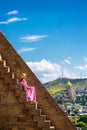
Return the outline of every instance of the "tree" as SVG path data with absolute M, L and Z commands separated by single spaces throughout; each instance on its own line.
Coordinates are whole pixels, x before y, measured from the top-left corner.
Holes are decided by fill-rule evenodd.
M 85 123 L 87 123 L 87 115 L 83 115 L 79 117 L 81 118 L 78 120 L 78 122 L 81 121 Z
M 83 127 L 82 126 L 82 130 L 87 130 L 87 125 Z
M 84 127 L 85 125 L 85 123 L 81 121 L 80 121 L 75 125 L 79 127 Z

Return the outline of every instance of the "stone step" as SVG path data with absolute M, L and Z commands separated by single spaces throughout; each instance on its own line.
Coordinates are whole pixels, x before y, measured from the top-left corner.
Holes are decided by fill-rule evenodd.
M 4 79 L 4 83 L 7 84 L 13 84 L 17 85 L 18 84 L 18 80 L 16 78 L 12 78 L 6 77 Z
M 4 68 L 8 68 L 8 72 L 10 72 L 10 68 L 6 65 L 6 61 L 4 60 L 0 60 L 0 70 L 3 70 Z
M 9 72 L 10 72 L 10 68 L 8 66 L 4 67 L 1 67 L 0 65 L 0 72 L 1 72 L 5 73 L 6 71 L 6 73 Z
M 40 116 L 40 110 L 35 110 L 35 108 L 31 109 L 29 108 L 30 115 L 34 116 L 35 115 Z
M 7 77 L 8 78 L 12 78 L 13 76 L 11 72 L 7 72 L 1 71 L 0 74 L 1 79 L 2 78 Z
M 44 122 L 45 118 L 43 115 L 43 117 L 38 115 L 33 115 L 33 122 L 40 122 L 38 121 L 42 122 L 40 121 Z
M 55 130 L 55 126 L 50 126 L 50 130 Z
M 44 120 L 39 120 L 38 123 L 38 128 L 44 128 L 44 130 L 47 129 L 49 130 L 50 126 L 49 122 L 45 122 Z
M 7 70 L 7 72 L 10 72 L 10 68 L 8 66 L 4 66 L 4 64 L 1 60 L 0 62 L 0 71 Z M 5 70 L 5 68 L 6 68 L 6 69 Z
M 39 115 L 45 118 L 46 120 L 46 115 Z
M 2 55 L 0 53 L 0 61 L 2 61 Z
M 4 66 L 3 62 L 1 60 L 0 62 L 0 68 L 3 68 Z
M 50 126 L 50 120 L 47 120 L 46 118 L 45 122 L 48 123 L 49 123 Z
M 1 69 L 2 67 L 6 67 L 6 61 L 4 60 L 0 60 L 0 65 Z
M 36 107 L 36 104 L 31 104 L 26 102 L 25 98 L 26 96 L 26 92 L 24 91 L 22 91 L 21 87 L 18 83 L 18 81 L 15 77 L 14 73 L 12 72 L 10 72 L 10 68 L 6 65 L 6 61 L 2 59 L 2 57 L 0 54 L 0 77 L 3 78 L 4 78 L 5 85 L 6 84 L 10 84 L 7 86 L 11 86 L 9 88 L 10 91 L 14 91 L 15 93 L 15 98 L 16 96 L 19 100 L 19 103 L 22 103 L 26 105 L 23 105 L 23 109 L 24 113 L 22 114 L 25 114 L 26 116 L 26 114 L 30 116 L 30 119 L 32 116 L 33 122 L 36 122 L 38 126 L 38 130 L 55 130 L 55 127 L 54 126 L 50 126 L 50 120 L 46 120 L 46 115 L 41 115 L 41 111 L 43 110 L 39 109 L 38 108 L 38 103 Z M 25 123 L 24 125 L 24 122 L 22 127 L 19 123 L 18 125 L 20 125 L 20 129 L 26 129 L 26 126 L 30 124 L 29 123 Z M 22 118 L 24 117 L 21 117 L 25 115 L 23 115 L 15 119 L 18 119 L 19 121 L 24 119 Z M 11 129 L 14 130 L 18 130 L 17 126 L 15 126 Z
M 26 104 L 25 102 L 25 107 L 31 110 L 31 109 L 35 109 L 35 104 L 30 104 L 32 103 L 28 102 Z
M 48 127 L 50 128 L 43 127 L 42 130 L 56 130 L 55 127 Z
M 1 60 L 0 62 L 1 62 L 3 67 L 6 67 L 6 61 L 5 60 Z

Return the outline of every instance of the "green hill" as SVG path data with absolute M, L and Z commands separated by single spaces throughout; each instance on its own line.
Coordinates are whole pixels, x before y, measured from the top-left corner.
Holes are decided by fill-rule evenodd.
M 55 80 L 44 84 L 44 88 L 45 86 L 46 88 L 50 94 L 52 94 L 61 93 L 65 88 L 67 82 L 70 81 L 72 83 L 72 87 L 75 88 L 76 88 L 80 87 L 78 88 L 83 87 L 87 87 L 87 78 L 81 79 L 76 79 L 62 78 L 63 79 L 59 78 Z

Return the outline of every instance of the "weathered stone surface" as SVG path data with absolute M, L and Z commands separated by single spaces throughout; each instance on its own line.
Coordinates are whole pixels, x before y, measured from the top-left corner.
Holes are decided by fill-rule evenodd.
M 37 98 L 38 104 L 37 104 L 39 107 L 55 127 L 55 129 L 53 128 L 52 130 L 76 130 L 75 126 L 74 126 L 66 116 L 62 110 L 60 109 L 58 105 L 46 90 L 32 71 L 26 64 L 9 42 L 1 32 L 0 33 L 0 117 L 0 130 L 51 130 L 49 124 L 45 123 L 38 113 L 34 106 L 25 102 L 25 91 L 22 91 L 21 87 L 18 84 L 18 80 L 21 72 L 23 72 L 27 73 L 27 81 L 29 85 L 34 86 L 35 86 L 37 94 Z M 11 77 L 11 76 L 14 71 L 14 76 Z M 37 118 L 37 120 L 35 120 L 35 115 Z M 10 74 L 7 73 L 11 72 L 10 73 Z M 40 121 L 38 120 L 39 118 L 40 120 Z

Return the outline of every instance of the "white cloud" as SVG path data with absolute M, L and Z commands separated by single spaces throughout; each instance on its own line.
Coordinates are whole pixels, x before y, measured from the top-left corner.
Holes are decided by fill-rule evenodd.
M 71 79 L 80 78 L 80 75 L 76 72 L 73 71 L 72 73 L 72 70 L 70 71 L 66 69 L 64 69 L 63 73 L 63 77 L 68 78 L 73 78 Z
M 0 24 L 8 24 L 7 21 L 0 21 Z
M 45 60 L 47 59 L 43 59 L 39 62 L 27 62 L 27 64 L 36 75 L 41 82 L 44 83 L 55 80 L 55 79 L 63 77 L 70 78 L 75 78 L 79 77 L 76 73 L 72 72 L 74 73 L 67 71 L 69 70 L 63 69 L 62 68 L 59 64 L 55 63 L 53 63 L 50 61 Z
M 27 18 L 20 18 L 14 17 L 7 20 L 8 23 L 14 22 L 27 20 Z
M 84 70 L 84 67 L 82 66 L 77 66 L 73 68 L 76 68 L 74 69 L 80 70 Z
M 24 18 L 16 17 L 12 17 L 14 18 L 10 18 L 5 21 L 0 21 L 0 24 L 8 24 L 13 22 L 24 21 L 28 19 L 29 18 Z M 18 12 L 18 10 L 13 10 L 8 12 L 7 11 L 6 15 L 11 15 L 19 13 Z
M 24 47 L 18 50 L 19 55 L 21 53 L 32 51 L 36 49 L 34 48 L 28 48 Z
M 84 68 L 87 69 L 87 64 L 86 65 L 85 63 Z
M 65 59 L 64 62 L 67 64 L 71 64 L 71 61 L 69 59 Z
M 55 79 L 59 77 L 60 75 L 61 66 L 55 63 L 53 63 L 44 59 L 39 62 L 27 62 L 27 64 L 31 69 L 37 76 L 39 78 L 42 83 L 43 83 L 54 80 Z
M 6 13 L 6 15 L 10 15 L 17 14 L 19 12 L 16 10 L 12 10 L 14 11 L 10 11 Z
M 25 42 L 33 42 L 38 41 L 42 39 L 47 37 L 47 35 L 29 35 L 25 36 L 21 38 L 20 39 Z
M 87 64 L 83 65 L 85 66 L 76 66 L 75 69 L 82 70 L 87 70 Z
M 22 18 L 14 17 L 12 18 L 11 18 L 6 21 L 0 21 L 0 24 L 8 24 L 13 22 L 24 21 L 28 19 L 26 18 Z

